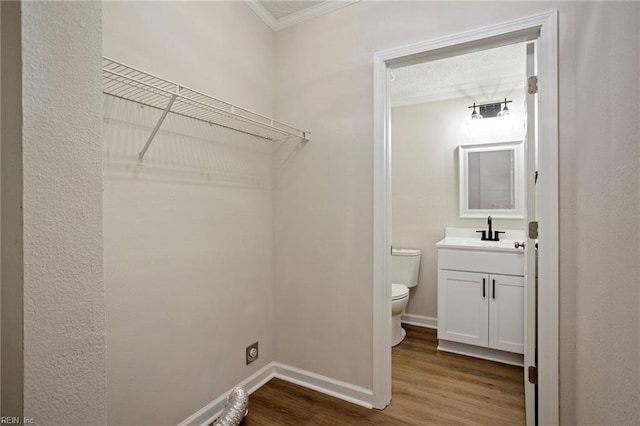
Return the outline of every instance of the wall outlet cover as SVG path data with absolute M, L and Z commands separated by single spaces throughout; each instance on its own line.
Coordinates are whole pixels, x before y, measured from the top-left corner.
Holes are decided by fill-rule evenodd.
M 246 348 L 246 365 L 248 365 L 254 361 L 258 359 L 259 355 L 259 342 L 256 342 Z

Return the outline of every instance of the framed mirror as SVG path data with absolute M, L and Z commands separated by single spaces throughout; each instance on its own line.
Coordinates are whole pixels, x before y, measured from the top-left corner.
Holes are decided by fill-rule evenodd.
M 506 142 L 469 145 L 459 145 L 459 183 L 460 217 L 465 218 L 476 218 L 490 216 L 497 218 L 503 218 L 520 219 L 524 218 L 524 154 L 523 141 Z

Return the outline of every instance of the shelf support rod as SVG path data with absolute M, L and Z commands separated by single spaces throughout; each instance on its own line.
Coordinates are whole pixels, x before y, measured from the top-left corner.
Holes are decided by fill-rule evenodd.
M 156 124 L 139 155 L 139 162 L 141 165 L 143 158 L 147 151 L 151 143 L 170 110 L 177 96 L 177 93 L 173 94 L 163 112 L 161 116 Z

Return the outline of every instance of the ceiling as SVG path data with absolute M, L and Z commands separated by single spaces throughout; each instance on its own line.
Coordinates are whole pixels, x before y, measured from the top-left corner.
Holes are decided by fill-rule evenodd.
M 329 0 L 325 1 L 309 0 L 291 0 L 287 1 L 267 0 L 244 0 L 248 7 L 252 9 L 272 30 L 276 31 L 296 24 L 357 2 L 361 0 Z
M 258 3 L 271 14 L 274 19 L 277 20 L 317 5 L 323 3 L 323 1 L 283 1 L 259 0 Z
M 526 55 L 525 44 L 517 44 L 423 63 L 392 70 L 393 80 L 390 85 L 390 93 L 393 106 L 406 105 L 462 97 L 468 98 L 470 102 L 483 103 L 497 100 L 496 94 L 522 89 L 525 81 L 525 63 Z

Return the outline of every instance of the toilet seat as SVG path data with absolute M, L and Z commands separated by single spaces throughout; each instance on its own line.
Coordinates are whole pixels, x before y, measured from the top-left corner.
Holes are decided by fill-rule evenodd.
M 393 283 L 392 286 L 392 301 L 398 300 L 408 296 L 409 294 L 409 289 L 405 286 L 406 285 Z

